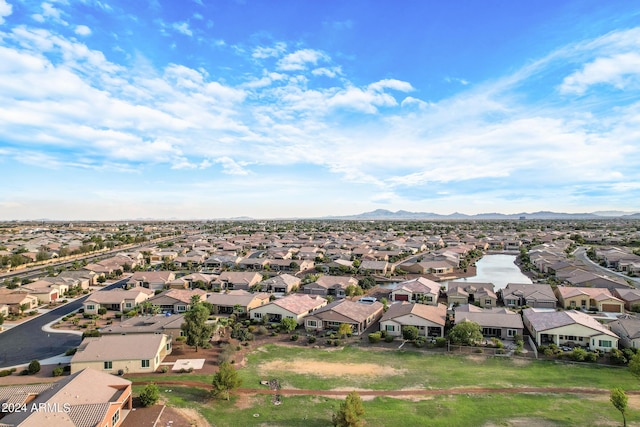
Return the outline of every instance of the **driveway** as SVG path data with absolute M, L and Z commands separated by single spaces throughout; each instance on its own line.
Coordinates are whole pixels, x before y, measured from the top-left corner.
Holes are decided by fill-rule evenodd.
M 44 326 L 82 307 L 82 303 L 89 296 L 87 295 L 69 303 L 17 325 L 0 334 L 0 368 L 4 368 L 28 363 L 32 360 L 41 360 L 60 355 L 70 348 L 77 347 L 82 339 L 80 335 L 65 333 L 51 333 L 43 330 Z M 104 287 L 97 292 L 104 291 L 122 286 L 127 281 L 125 279 Z

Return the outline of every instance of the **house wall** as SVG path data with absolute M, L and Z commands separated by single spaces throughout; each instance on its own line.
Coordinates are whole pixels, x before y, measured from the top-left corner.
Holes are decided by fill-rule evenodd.
M 468 302 L 468 298 L 464 296 L 458 296 L 452 295 L 454 296 L 448 296 L 447 298 L 447 302 L 449 305 L 457 303 L 461 305 L 463 304 L 467 304 Z
M 387 330 L 388 334 L 396 336 L 402 336 L 401 326 L 415 326 L 419 328 L 419 335 L 426 336 L 429 327 L 440 327 L 440 336 L 443 336 L 444 325 L 440 325 L 418 316 L 409 314 L 380 322 L 380 331 Z M 386 329 L 388 325 L 393 326 L 394 330 L 388 330 Z
M 254 309 L 250 311 L 250 318 L 253 320 L 261 320 L 265 317 L 273 315 L 278 315 L 282 318 L 290 317 L 295 319 L 299 325 L 302 324 L 302 320 L 308 313 L 298 314 L 292 313 L 287 310 L 272 303 L 270 303 Z
M 600 334 L 596 331 L 583 325 L 577 324 L 573 324 L 539 332 L 535 331 L 535 340 L 537 345 L 542 345 L 541 338 L 541 334 L 555 335 L 554 340 L 556 345 L 563 345 L 569 343 L 574 343 L 583 346 L 588 346 L 592 349 L 600 349 L 604 351 L 609 351 L 613 348 L 617 348 L 618 339 L 605 334 Z M 610 348 L 603 347 L 598 344 L 598 340 L 605 340 L 612 341 L 612 347 Z M 593 337 L 595 339 L 595 343 L 590 342 L 593 334 L 598 334 Z M 567 336 L 575 336 L 577 340 L 568 339 Z M 563 336 L 562 340 L 559 336 Z

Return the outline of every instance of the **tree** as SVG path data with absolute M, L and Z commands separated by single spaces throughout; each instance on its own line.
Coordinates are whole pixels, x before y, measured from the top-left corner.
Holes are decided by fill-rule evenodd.
M 213 394 L 216 396 L 224 396 L 228 401 L 230 398 L 230 392 L 241 385 L 242 381 L 238 376 L 237 372 L 233 366 L 228 362 L 225 361 L 220 365 L 219 370 L 214 376 L 212 381 L 213 389 Z
M 38 360 L 32 360 L 29 364 L 27 370 L 28 374 L 31 375 L 38 373 L 41 369 L 41 366 Z
M 341 323 L 338 330 L 338 334 L 343 338 L 347 338 L 346 337 L 351 335 L 353 330 L 353 328 L 351 324 L 345 323 Z
M 615 388 L 611 390 L 610 399 L 611 402 L 616 409 L 621 412 L 623 419 L 623 426 L 626 427 L 626 413 L 628 398 L 626 394 L 623 389 L 619 388 Z
M 295 319 L 287 317 L 286 317 L 281 320 L 281 321 L 280 325 L 282 329 L 288 333 L 294 330 L 295 330 L 298 325 Z
M 638 354 L 633 355 L 629 361 L 628 366 L 631 373 L 635 376 L 639 378 L 640 378 L 640 353 L 636 353 Z
M 366 276 L 358 281 L 358 286 L 360 286 L 363 290 L 367 290 L 372 288 L 376 286 L 376 283 L 374 278 L 370 276 Z
M 206 322 L 209 316 L 209 311 L 202 303 L 194 304 L 189 311 L 185 313 L 183 323 L 181 327 L 182 331 L 185 333 L 187 345 L 195 347 L 195 351 L 197 352 L 199 347 L 207 345 L 213 332 L 213 327 L 207 324 Z
M 405 326 L 402 330 L 402 334 L 404 339 L 410 341 L 414 341 L 418 338 L 419 334 L 419 331 L 417 327 L 413 326 Z
M 139 398 L 142 406 L 147 407 L 156 404 L 160 397 L 158 386 L 153 383 L 148 383 L 140 393 Z
M 4 322 L 5 318 L 3 314 L 0 314 L 0 324 L 1 326 Z
M 345 401 L 341 403 L 338 412 L 334 413 L 332 419 L 333 426 L 340 427 L 359 427 L 363 425 L 362 417 L 364 414 L 364 407 L 361 399 L 357 392 L 351 391 L 347 396 Z
M 481 328 L 478 323 L 469 321 L 462 321 L 454 326 L 449 333 L 449 337 L 452 342 L 462 345 L 474 345 L 481 341 L 483 337 Z

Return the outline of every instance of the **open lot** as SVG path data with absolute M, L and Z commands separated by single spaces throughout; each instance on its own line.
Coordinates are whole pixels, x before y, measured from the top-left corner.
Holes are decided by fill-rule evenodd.
M 251 425 L 326 426 L 347 390 L 361 390 L 365 401 L 367 426 L 404 425 L 421 425 L 428 417 L 430 426 L 520 426 L 621 425 L 621 417 L 608 400 L 608 390 L 613 387 L 621 387 L 629 391 L 639 389 L 637 380 L 624 369 L 591 365 L 578 365 L 553 362 L 471 356 L 428 355 L 422 352 L 365 350 L 349 347 L 328 350 L 266 344 L 248 355 L 238 373 L 243 379 L 242 391 L 234 395 L 230 402 L 211 399 L 206 389 L 173 385 L 162 397 L 172 406 L 196 409 L 214 426 Z M 208 387 L 210 376 L 185 374 L 178 376 L 159 374 L 152 377 L 135 377 L 133 381 L 152 380 L 160 384 L 166 380 L 197 381 Z M 265 387 L 259 381 L 278 378 L 283 388 L 282 406 L 273 405 Z M 640 397 L 631 394 L 629 402 L 628 425 L 640 425 Z M 563 393 L 550 393 L 543 388 L 564 387 Z M 514 389 L 523 387 L 540 389 L 521 394 Z M 308 394 L 288 396 L 285 389 Z M 412 390 L 434 391 L 418 393 Z

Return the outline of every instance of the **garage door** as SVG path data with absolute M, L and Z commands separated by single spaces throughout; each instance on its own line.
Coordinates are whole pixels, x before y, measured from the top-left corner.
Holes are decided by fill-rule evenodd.
M 617 304 L 603 304 L 602 306 L 602 310 L 606 312 L 620 312 L 621 310 L 621 306 Z
M 397 301 L 407 301 L 409 300 L 409 296 L 404 294 L 395 294 L 394 298 L 396 302 Z

